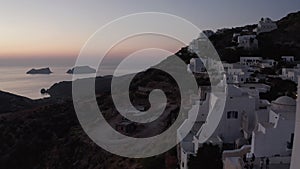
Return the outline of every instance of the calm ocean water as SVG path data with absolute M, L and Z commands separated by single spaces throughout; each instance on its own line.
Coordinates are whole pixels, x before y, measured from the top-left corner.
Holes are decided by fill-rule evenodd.
M 63 81 L 72 81 L 72 75 L 65 73 L 71 67 L 49 67 L 53 73 L 49 75 L 29 75 L 25 73 L 33 67 L 20 66 L 16 67 L 0 66 L 0 90 L 27 97 L 29 98 L 36 99 L 45 97 L 49 97 L 48 96 L 40 94 L 40 90 L 43 88 L 48 89 L 54 84 Z M 108 66 L 100 75 L 108 75 L 111 70 Z M 79 78 L 91 77 L 95 74 L 87 74 Z M 124 73 L 133 71 L 131 70 L 123 70 Z
M 62 81 L 67 81 L 72 79 L 72 75 L 67 74 L 65 73 L 68 68 L 62 67 L 53 67 L 49 68 L 55 73 L 53 73 L 49 75 L 29 75 L 25 73 L 33 67 L 29 67 L 22 66 L 18 67 L 0 67 L 0 90 L 27 97 L 34 99 L 45 97 L 48 97 L 39 93 L 42 88 L 49 88 L 55 83 Z

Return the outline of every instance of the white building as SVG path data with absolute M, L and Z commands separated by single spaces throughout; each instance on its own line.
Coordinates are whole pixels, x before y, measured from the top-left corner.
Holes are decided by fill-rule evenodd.
M 242 69 L 238 68 L 232 68 L 234 69 L 229 69 L 226 73 L 227 83 L 239 84 L 240 83 L 245 83 L 248 79 L 249 78 Z
M 215 135 L 221 138 L 224 143 L 235 143 L 236 140 L 242 137 L 241 133 L 241 129 L 244 128 L 242 124 L 244 116 L 246 116 L 250 119 L 254 120 L 254 114 L 257 102 L 258 96 L 258 91 L 254 89 L 250 91 L 249 90 L 244 88 L 240 88 L 234 85 L 228 85 L 228 92 L 226 100 L 224 112 L 220 123 L 217 129 L 214 134 Z M 244 126 L 247 131 L 254 127 L 254 124 L 250 124 L 252 122 L 250 121 L 249 121 L 249 125 L 245 126 Z
M 207 66 L 207 61 L 206 59 L 202 59 L 202 60 L 199 58 L 192 58 L 191 60 L 190 58 L 190 63 L 188 65 L 188 71 L 192 73 L 200 73 L 205 72 L 206 68 L 205 66 Z
M 226 77 L 227 83 L 232 84 L 241 84 L 246 82 L 249 81 L 250 75 L 247 71 L 248 70 L 246 70 L 242 68 L 231 68 L 226 71 Z
M 296 101 L 291 98 L 286 96 L 282 96 L 277 99 L 271 103 L 271 110 L 267 113 L 262 114 L 257 114 L 258 120 L 258 124 L 255 130 L 252 135 L 252 139 L 251 152 L 257 157 L 291 156 L 291 151 L 293 142 L 295 123 Z
M 240 64 L 243 65 L 249 66 L 251 67 L 268 68 L 274 67 L 277 63 L 274 59 L 262 59 L 262 57 L 246 57 L 242 56 L 241 58 L 240 56 Z
M 211 44 L 209 40 L 206 35 L 202 32 L 198 35 L 200 36 L 196 39 L 193 39 L 190 43 L 188 49 L 191 53 L 193 53 L 197 54 L 198 57 L 204 57 L 207 55 L 203 53 L 206 53 L 207 51 L 211 51 Z
M 195 53 L 200 50 L 200 44 L 198 39 L 193 39 L 190 43 L 188 49 L 190 52 L 194 52 Z
M 298 97 L 297 102 L 296 112 L 295 123 L 295 128 L 294 133 L 295 133 L 294 137 L 294 141 L 292 142 L 297 143 L 293 145 L 292 155 L 290 169 L 298 169 L 300 166 L 300 162 L 299 158 L 300 154 L 300 144 L 299 146 L 300 138 L 300 100 Z M 298 84 L 298 92 L 299 94 L 300 92 L 300 88 Z M 300 84 L 299 82 L 297 83 Z
M 300 149 L 298 144 L 300 139 L 300 101 L 298 98 L 297 102 L 293 99 L 286 96 L 282 96 L 277 99 L 271 103 L 271 107 L 269 111 L 265 112 L 257 112 L 257 125 L 255 129 L 252 134 L 251 152 L 247 154 L 249 155 L 253 153 L 255 157 L 259 157 L 268 158 L 270 162 L 270 168 L 291 169 L 298 169 L 300 165 L 299 157 L 300 155 Z M 239 149 L 235 150 L 225 151 L 223 153 L 223 159 L 224 169 L 232 169 L 243 168 L 244 164 L 242 157 L 248 150 L 249 146 L 244 146 Z M 259 167 L 259 162 L 255 162 L 254 168 Z M 298 94 L 300 91 L 298 85 Z
M 192 58 L 187 66 L 187 71 L 191 73 L 206 73 L 207 68 L 213 68 L 216 70 L 210 70 L 212 71 L 223 72 L 222 65 L 220 61 L 217 61 L 213 59 L 206 57 L 202 57 L 200 58 Z M 215 77 L 210 77 L 213 78 Z
M 281 73 L 282 71 L 281 78 L 286 79 L 290 79 L 289 74 L 290 71 L 294 71 L 294 68 L 282 68 L 282 69 Z
M 195 103 L 195 104 L 189 112 L 191 114 L 196 111 L 199 113 L 197 119 L 192 119 L 188 118 L 178 130 L 177 135 L 178 139 L 182 139 L 182 135 L 188 134 L 187 135 L 178 146 L 178 152 L 181 169 L 187 169 L 188 160 L 190 155 L 196 155 L 197 152 L 202 140 L 221 146 L 225 143 L 235 144 L 237 140 L 244 140 L 248 139 L 255 128 L 255 113 L 258 112 L 268 111 L 269 101 L 259 99 L 259 90 L 252 86 L 236 87 L 238 86 L 229 84 L 226 88 L 220 89 L 220 96 L 226 89 L 227 93 L 226 97 L 222 98 L 218 97 L 219 93 L 218 92 L 213 94 L 206 90 L 201 90 L 201 99 Z M 206 127 L 207 118 L 209 118 L 208 114 L 213 105 L 216 105 L 216 112 L 223 111 L 220 121 L 212 135 L 208 134 L 211 129 Z M 185 124 L 192 121 L 196 123 L 190 132 L 186 134 Z M 223 100 L 225 104 L 224 110 L 217 110 L 222 106 L 218 106 Z
M 296 84 L 298 81 L 298 77 L 300 74 L 300 69 L 296 67 L 297 68 L 282 68 L 282 75 L 281 73 L 280 77 L 285 80 L 290 80 L 295 82 Z
M 240 64 L 243 65 L 249 66 L 251 67 L 255 66 L 259 66 L 262 60 L 262 57 L 242 57 L 244 56 L 240 57 Z
M 241 47 L 247 50 L 251 50 L 259 48 L 258 47 L 258 40 L 256 39 L 256 35 L 240 35 L 242 36 L 238 36 L 238 42 L 237 40 L 238 46 L 239 47 Z
M 227 71 L 229 69 L 233 69 L 234 65 L 230 63 L 222 63 L 224 68 L 224 71 Z
M 275 60 L 271 59 L 265 59 L 261 61 L 260 66 L 262 68 L 269 68 L 274 67 L 277 63 Z
M 255 32 L 258 34 L 266 32 L 269 32 L 277 29 L 277 24 L 269 18 L 262 18 L 258 23 L 258 24 L 257 28 L 254 29 L 254 33 Z
M 242 34 L 239 33 L 234 33 L 232 39 L 233 42 L 237 42 L 237 38 Z
M 254 72 L 254 71 L 251 67 L 244 65 L 242 65 L 238 63 L 228 64 L 230 63 L 223 63 L 224 70 L 226 74 L 226 79 L 228 84 L 242 84 L 250 81 L 250 77 Z
M 283 56 L 281 57 L 282 61 L 287 62 L 294 62 L 294 56 Z
M 199 48 L 200 45 L 198 40 L 197 39 L 193 39 L 190 43 L 188 47 L 188 50 L 191 52 L 195 53 L 200 50 L 200 46 Z

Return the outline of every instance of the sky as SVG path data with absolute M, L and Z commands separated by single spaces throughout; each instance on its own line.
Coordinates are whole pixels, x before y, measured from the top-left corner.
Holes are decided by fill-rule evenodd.
M 76 58 L 80 50 L 91 35 L 98 29 L 109 22 L 122 16 L 139 12 L 159 12 L 168 13 L 179 16 L 188 20 L 203 30 L 208 29 L 216 30 L 217 28 L 241 26 L 255 23 L 262 17 L 269 17 L 276 21 L 289 13 L 299 11 L 300 4 L 300 0 L 253 0 L 249 1 L 241 0 L 193 0 L 189 1 L 169 0 L 112 0 L 107 1 L 97 0 L 48 0 L 28 0 L 24 1 L 10 0 L 0 0 L 0 61 L 12 60 L 14 62 L 31 59 L 39 60 L 44 59 L 52 60 L 59 59 Z M 175 46 L 173 50 L 177 50 L 178 46 Z M 119 55 L 122 55 L 122 51 L 118 51 Z

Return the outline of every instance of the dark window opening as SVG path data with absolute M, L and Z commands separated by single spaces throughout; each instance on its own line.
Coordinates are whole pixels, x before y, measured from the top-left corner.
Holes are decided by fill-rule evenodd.
M 227 114 L 227 119 L 238 119 L 238 112 L 236 111 L 228 111 Z

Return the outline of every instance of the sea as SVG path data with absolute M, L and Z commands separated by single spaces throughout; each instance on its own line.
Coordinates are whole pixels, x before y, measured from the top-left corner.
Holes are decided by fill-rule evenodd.
M 73 77 L 71 74 L 66 74 L 67 70 L 71 68 L 71 66 L 55 66 L 49 67 L 53 73 L 48 75 L 38 74 L 30 75 L 32 74 L 26 74 L 27 71 L 33 68 L 28 66 L 0 66 L 0 91 L 3 91 L 22 96 L 33 99 L 38 99 L 42 98 L 49 97 L 48 95 L 44 95 L 40 93 L 41 89 L 45 88 L 46 89 L 50 88 L 54 84 L 63 81 L 71 81 Z M 102 76 L 111 74 L 111 69 L 108 65 L 108 67 L 104 68 L 100 75 Z M 95 77 L 95 74 L 85 74 L 75 77 L 82 78 Z M 131 73 L 133 70 L 126 70 L 122 70 L 123 74 Z M 41 68 L 39 67 L 33 67 L 36 68 Z

